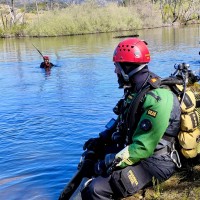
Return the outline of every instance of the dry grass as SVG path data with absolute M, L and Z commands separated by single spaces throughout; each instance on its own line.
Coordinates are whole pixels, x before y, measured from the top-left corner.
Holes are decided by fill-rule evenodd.
M 5 35 L 16 36 L 55 36 L 72 35 L 94 33 L 109 32 L 127 30 L 135 30 L 140 29 L 145 27 L 154 28 L 152 27 L 162 26 L 162 21 L 160 12 L 158 8 L 149 2 L 150 1 L 145 0 L 144 2 L 141 2 L 134 6 L 128 7 L 124 7 L 120 6 L 115 2 L 109 3 L 102 7 L 95 3 L 95 1 L 89 1 L 83 4 L 79 5 L 72 5 L 64 9 L 57 10 L 51 11 L 45 11 L 33 14 L 34 13 L 26 13 L 24 16 L 24 22 L 23 26 L 20 24 L 16 24 L 11 27 L 3 28 L 0 22 L 0 35 L 5 36 Z
M 200 165 L 198 165 L 193 168 L 193 171 L 183 170 L 175 174 L 168 180 L 158 185 L 151 187 L 147 188 L 147 189 L 127 198 L 122 199 L 125 200 L 175 200 L 199 200 L 200 198 Z
M 133 7 L 131 8 L 119 7 L 116 3 L 112 3 L 104 7 L 100 7 L 93 5 L 86 4 L 80 5 L 73 5 L 65 9 L 57 11 L 52 12 L 47 12 L 41 16 L 34 18 L 34 20 L 29 21 L 27 28 L 24 31 L 26 35 L 37 36 L 37 35 L 42 36 L 56 36 L 63 35 L 84 34 L 91 33 L 106 32 L 124 30 L 136 29 L 141 28 L 141 22 L 135 11 Z

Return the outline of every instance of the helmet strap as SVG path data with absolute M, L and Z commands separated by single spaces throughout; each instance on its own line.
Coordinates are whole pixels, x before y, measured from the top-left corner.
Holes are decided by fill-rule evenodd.
M 141 65 L 133 70 L 128 74 L 128 77 L 130 77 L 136 73 L 141 70 L 146 66 L 148 65 L 144 64 L 142 65 Z
M 145 64 L 141 65 L 138 67 L 137 67 L 130 72 L 131 73 L 126 74 L 119 63 L 117 62 L 115 63 L 116 67 L 118 67 L 119 68 L 125 82 L 129 82 L 129 78 L 133 75 L 141 70 L 146 66 L 148 65 Z
M 124 80 L 127 82 L 129 81 L 129 75 L 125 73 L 121 66 L 117 61 L 115 64 L 115 66 L 119 68 Z

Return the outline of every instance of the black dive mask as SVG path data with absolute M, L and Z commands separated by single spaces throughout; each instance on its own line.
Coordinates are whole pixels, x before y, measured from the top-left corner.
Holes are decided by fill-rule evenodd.
M 134 75 L 139 73 L 144 70 L 147 66 L 146 64 L 141 65 L 134 68 L 128 72 L 127 69 L 125 72 L 119 63 L 115 63 L 116 68 L 121 72 L 119 73 L 117 73 L 118 79 L 119 88 L 122 88 L 129 87 L 129 88 L 133 86 L 134 90 L 137 91 L 140 84 L 139 85 L 131 83 L 130 81 L 130 77 L 134 76 Z M 141 76 L 140 80 L 141 78 L 143 79 Z M 138 81 L 140 82 L 142 80 Z

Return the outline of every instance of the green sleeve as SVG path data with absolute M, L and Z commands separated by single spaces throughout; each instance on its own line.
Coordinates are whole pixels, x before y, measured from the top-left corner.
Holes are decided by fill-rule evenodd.
M 150 157 L 153 153 L 157 145 L 164 134 L 169 124 L 170 114 L 172 110 L 173 106 L 173 96 L 171 91 L 166 89 L 164 89 L 158 88 L 160 89 L 155 89 L 151 91 L 154 95 L 147 94 L 144 100 L 143 108 L 144 112 L 142 114 L 136 129 L 134 133 L 133 132 L 132 140 L 133 142 L 126 149 L 126 155 L 122 160 L 121 164 L 119 165 L 122 167 L 133 164 L 143 159 Z M 151 127 L 149 130 L 145 130 L 145 131 L 140 127 L 141 123 L 144 119 L 150 121 Z M 160 98 L 155 98 L 156 96 Z

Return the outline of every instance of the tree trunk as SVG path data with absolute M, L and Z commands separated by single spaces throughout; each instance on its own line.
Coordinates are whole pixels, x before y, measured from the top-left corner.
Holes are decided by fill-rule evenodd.
M 15 11 L 14 0 L 11 0 L 11 10 L 13 21 L 12 23 L 15 24 L 16 20 L 16 15 Z
M 6 29 L 6 25 L 5 25 L 3 13 L 1 11 L 1 18 L 4 30 Z
M 36 8 L 37 12 L 38 22 L 39 24 L 39 16 L 38 5 L 37 0 L 35 0 Z

